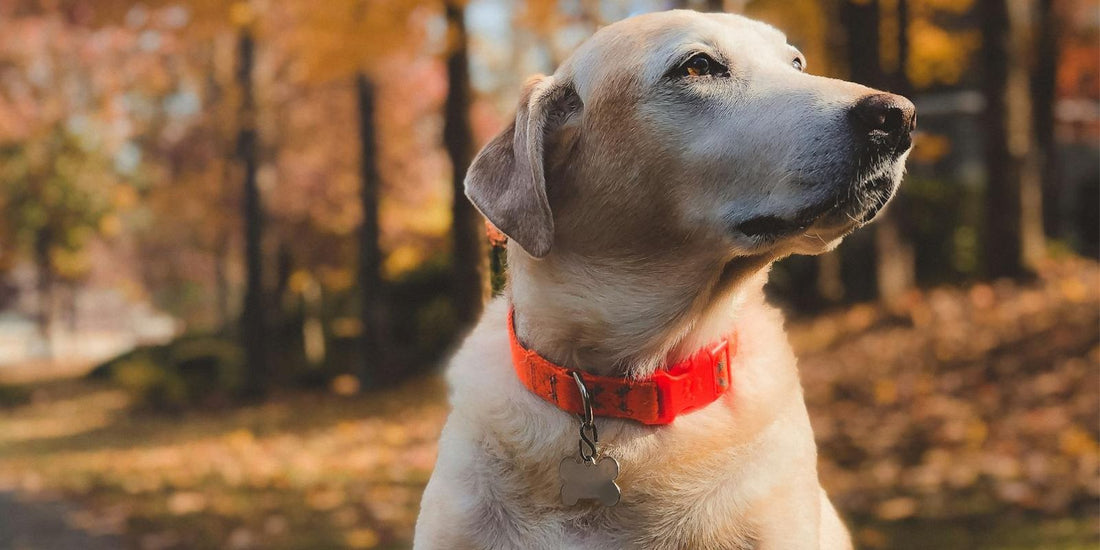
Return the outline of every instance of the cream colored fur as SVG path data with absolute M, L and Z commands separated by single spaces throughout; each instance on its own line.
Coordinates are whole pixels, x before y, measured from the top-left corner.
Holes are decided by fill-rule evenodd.
M 531 79 L 522 96 L 515 123 L 484 148 L 469 171 L 466 194 L 509 238 L 509 286 L 505 296 L 494 300 L 452 360 L 448 372 L 453 410 L 441 435 L 438 462 L 424 495 L 414 543 L 415 549 L 850 549 L 849 535 L 817 481 L 815 445 L 792 352 L 784 334 L 782 316 L 764 302 L 762 289 L 772 260 L 789 254 L 824 252 L 878 211 L 900 181 L 904 155 L 876 160 L 873 167 L 854 160 L 846 110 L 872 89 L 798 72 L 790 62 L 798 54 L 774 28 L 737 16 L 674 11 L 631 18 L 600 30 L 551 76 Z M 643 377 L 736 329 L 740 345 L 731 365 L 733 389 L 714 403 L 660 428 L 625 420 L 598 418 L 601 450 L 620 461 L 622 497 L 619 506 L 561 505 L 558 462 L 576 451 L 579 421 L 528 392 L 515 377 L 510 358 L 506 315 L 514 306 L 519 337 L 526 345 L 561 365 L 604 374 Z M 804 230 L 771 239 L 740 231 L 740 223 L 761 216 L 789 216 L 824 204 L 825 208 Z M 704 51 L 728 64 L 729 75 L 720 79 L 679 78 L 669 73 L 691 52 Z

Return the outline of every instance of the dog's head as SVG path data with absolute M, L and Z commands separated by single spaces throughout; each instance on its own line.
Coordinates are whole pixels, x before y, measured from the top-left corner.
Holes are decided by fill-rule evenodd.
M 467 175 L 466 194 L 489 220 L 534 258 L 556 252 L 623 257 L 697 244 L 725 257 L 818 253 L 834 246 L 844 235 L 873 218 L 893 194 L 901 178 L 915 122 L 914 107 L 907 99 L 851 83 L 806 74 L 804 57 L 775 28 L 736 15 L 699 13 L 679 10 L 638 16 L 603 28 L 587 41 L 550 77 L 534 77 L 525 86 L 514 123 L 479 152 Z

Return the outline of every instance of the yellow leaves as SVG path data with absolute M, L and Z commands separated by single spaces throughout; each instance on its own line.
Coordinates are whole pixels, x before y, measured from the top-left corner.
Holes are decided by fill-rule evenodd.
M 119 236 L 122 232 L 123 227 L 120 219 L 117 215 L 109 214 L 100 219 L 99 224 L 99 232 L 106 237 L 111 238 Z
M 891 379 L 880 379 L 875 382 L 874 387 L 874 396 L 875 402 L 881 405 L 889 405 L 894 404 L 897 400 L 897 385 L 895 381 Z
M 229 20 L 230 24 L 236 27 L 247 27 L 252 25 L 256 18 L 256 13 L 248 2 L 240 1 L 232 4 L 229 11 Z
M 64 278 L 74 280 L 78 279 L 86 275 L 90 269 L 91 263 L 87 252 L 83 249 L 74 250 L 66 248 L 56 247 L 50 251 L 51 263 L 57 274 Z
M 1077 279 L 1063 279 L 1059 286 L 1062 295 L 1068 300 L 1075 303 L 1085 303 L 1088 299 L 1088 289 L 1084 283 Z
M 402 447 L 408 444 L 409 440 L 409 434 L 401 425 L 389 425 L 381 429 L 380 438 L 386 445 L 396 447 Z
M 980 46 L 980 34 L 976 31 L 949 31 L 935 25 L 928 19 L 915 19 L 910 25 L 911 53 L 907 72 L 912 83 L 918 87 L 926 87 L 936 84 L 956 84 L 969 68 L 969 61 L 973 52 Z
M 895 521 L 911 517 L 917 510 L 917 501 L 909 497 L 897 497 L 885 501 L 879 504 L 876 508 L 876 515 L 882 519 L 888 521 Z
M 414 50 L 419 48 L 424 35 L 421 18 L 414 15 L 423 9 L 415 3 L 395 0 L 376 0 L 365 2 L 358 0 L 326 0 L 322 8 L 313 1 L 297 0 L 282 3 L 284 32 L 280 39 L 297 52 L 305 68 L 304 72 L 313 80 L 326 81 L 349 76 L 389 53 L 400 50 Z
M 325 268 L 320 270 L 320 278 L 324 286 L 337 292 L 349 289 L 355 283 L 355 272 L 349 268 L 331 268 Z
M 1044 266 L 1036 284 L 1020 285 L 1002 281 L 959 289 L 924 290 L 909 305 L 911 312 L 896 312 L 891 316 L 841 311 L 789 327 L 800 362 L 808 408 L 820 443 L 822 479 L 834 494 L 864 502 L 851 509 L 886 520 L 962 512 L 976 495 L 988 502 L 982 508 L 994 511 L 1012 507 L 1062 514 L 1071 501 L 1100 494 L 1095 474 L 1100 457 L 1095 415 L 1098 403 L 1095 368 L 1100 349 L 1095 343 L 1099 288 L 1093 285 L 1099 271 L 1095 262 L 1078 260 Z M 892 547 L 886 540 L 878 547 Z
M 345 536 L 345 542 L 349 548 L 364 549 L 368 549 L 376 547 L 380 541 L 378 535 L 374 530 L 367 528 L 360 528 L 349 531 Z
M 424 259 L 424 255 L 421 248 L 409 245 L 403 245 L 389 252 L 385 259 L 383 266 L 384 276 L 391 279 L 399 276 L 404 273 L 412 270 L 419 266 Z
M 806 56 L 812 72 L 816 74 L 830 74 L 830 62 L 832 57 L 829 44 L 830 20 L 825 10 L 825 3 L 814 0 L 773 0 L 761 1 L 749 2 L 745 9 L 745 14 L 750 17 L 757 18 L 774 25 L 786 32 L 790 43 L 798 47 Z
M 875 321 L 879 318 L 879 313 L 874 307 L 865 304 L 853 306 L 848 312 L 846 316 L 846 328 L 851 331 L 861 331 L 867 329 Z
M 328 487 L 322 487 L 308 492 L 306 496 L 306 503 L 312 508 L 316 510 L 326 511 L 335 509 L 344 503 L 344 493 L 340 489 Z
M 339 317 L 332 320 L 331 324 L 331 328 L 333 335 L 342 338 L 349 338 L 358 336 L 362 333 L 363 327 L 361 320 L 354 317 Z
M 244 429 L 239 429 L 225 435 L 224 440 L 230 447 L 239 450 L 246 450 L 252 447 L 255 442 L 255 436 L 250 430 Z
M 951 141 L 948 136 L 939 134 L 921 133 L 918 138 L 914 142 L 914 147 L 910 155 L 910 159 L 923 163 L 930 164 L 938 161 L 951 152 Z
M 558 2 L 554 0 L 529 0 L 524 2 L 515 17 L 515 23 L 542 36 L 549 36 L 561 25 L 561 15 Z
M 186 515 L 200 512 L 206 508 L 207 504 L 207 499 L 202 493 L 182 491 L 173 493 L 167 500 L 166 505 L 169 512 L 174 515 Z
M 112 201 L 115 208 L 121 210 L 126 210 L 137 206 L 139 201 L 139 196 L 133 186 L 124 184 L 116 184 L 113 189 L 112 197 Z
M 819 437 L 822 480 L 845 513 L 887 520 L 1026 509 L 1061 514 L 1100 493 L 1095 474 L 1100 458 L 1096 427 L 1096 363 L 1100 355 L 1095 339 L 1098 266 L 1080 261 L 1048 268 L 1027 286 L 1002 283 L 922 292 L 910 305 L 919 310 L 920 323 L 866 304 L 792 324 L 807 401 Z M 27 489 L 61 490 L 89 501 L 101 518 L 110 513 L 122 514 L 111 525 L 162 532 L 178 529 L 181 520 L 219 548 L 248 543 L 255 547 L 405 547 L 410 540 L 420 492 L 437 455 L 435 442 L 446 413 L 443 382 L 430 377 L 388 392 L 348 400 L 313 394 L 276 396 L 273 403 L 214 414 L 194 413 L 169 419 L 127 416 L 123 394 L 95 390 L 91 397 L 36 399 L 36 404 L 0 415 L 0 485 L 7 478 Z M 879 530 L 855 531 L 867 548 L 897 547 Z M 946 363 L 937 363 L 934 348 L 945 347 Z M 332 386 L 341 384 L 356 385 L 349 375 Z M 358 329 L 357 319 L 347 319 L 347 326 Z
M 917 14 L 923 14 L 932 11 L 936 11 L 958 15 L 962 15 L 968 13 L 974 4 L 974 0 L 918 0 L 911 2 L 911 10 Z
M 890 545 L 890 540 L 882 530 L 869 527 L 865 527 L 860 529 L 855 533 L 861 547 L 872 548 L 886 548 Z
M 296 294 L 302 294 L 309 288 L 316 285 L 316 281 L 308 270 L 295 270 L 288 279 L 287 286 L 289 291 Z
M 393 197 L 383 200 L 381 206 L 381 223 L 385 236 L 393 235 L 398 238 L 385 238 L 383 245 L 389 247 L 383 266 L 384 276 L 388 278 L 396 277 L 418 266 L 434 252 L 431 246 L 425 246 L 425 241 L 441 242 L 446 236 L 450 228 L 451 216 L 449 199 L 437 190 L 428 189 L 419 196 L 405 197 Z
M 1015 479 L 1021 474 L 1021 465 L 1019 460 L 1013 455 L 1002 452 L 987 453 L 982 459 L 981 465 L 985 473 L 994 478 L 1002 480 Z
M 988 426 L 981 420 L 976 418 L 967 424 L 965 435 L 966 441 L 974 448 L 978 448 L 985 442 L 988 435 Z
M 360 382 L 355 376 L 344 374 L 334 378 L 330 384 L 330 391 L 339 396 L 350 396 L 358 394 L 360 390 Z M 340 429 L 344 429 L 344 425 L 340 425 Z
M 1097 442 L 1089 433 L 1078 426 L 1074 425 L 1063 431 L 1059 436 L 1059 448 L 1062 453 L 1072 456 L 1093 455 L 1100 453 L 1100 446 Z

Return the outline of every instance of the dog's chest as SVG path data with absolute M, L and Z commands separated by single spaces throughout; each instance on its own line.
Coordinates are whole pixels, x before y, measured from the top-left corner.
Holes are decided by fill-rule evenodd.
M 783 338 L 777 314 L 762 320 L 748 316 L 742 346 L 733 364 L 732 397 L 678 419 L 673 425 L 658 430 L 622 421 L 598 419 L 602 449 L 620 463 L 621 502 L 613 508 L 584 503 L 571 507 L 562 504 L 559 464 L 564 457 L 577 454 L 579 421 L 528 392 L 515 377 L 503 326 L 475 333 L 454 363 L 450 375 L 454 390 L 455 421 L 447 429 L 470 444 L 441 449 L 440 462 L 452 462 L 460 473 L 456 492 L 464 501 L 460 530 L 481 548 L 685 549 L 689 548 L 726 549 L 752 548 L 758 532 L 754 509 L 778 493 L 777 486 L 794 478 L 816 480 L 813 442 L 791 354 Z
M 747 509 L 759 495 L 768 492 L 766 485 L 773 476 L 762 476 L 761 449 L 739 448 L 733 444 L 689 445 L 685 438 L 642 438 L 630 444 L 608 445 L 607 452 L 616 456 L 621 465 L 622 500 L 617 506 L 607 507 L 584 501 L 574 506 L 563 505 L 558 468 L 559 456 L 535 457 L 526 452 L 532 447 L 505 445 L 487 441 L 477 477 L 486 485 L 477 492 L 493 498 L 483 500 L 477 519 L 479 524 L 493 527 L 482 531 L 485 547 L 509 547 L 509 543 L 528 548 L 622 549 L 626 548 L 667 549 L 695 548 L 722 549 L 751 548 L 755 530 L 747 519 Z M 669 453 L 669 448 L 682 449 L 684 454 Z M 531 540 L 542 541 L 532 547 Z

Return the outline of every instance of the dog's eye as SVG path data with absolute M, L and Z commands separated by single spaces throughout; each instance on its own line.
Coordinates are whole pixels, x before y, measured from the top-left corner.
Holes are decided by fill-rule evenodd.
M 708 55 L 703 53 L 698 53 L 689 58 L 680 68 L 680 74 L 683 76 L 689 76 L 698 77 L 712 75 L 723 75 L 728 73 L 728 70 Z
M 805 72 L 805 63 L 801 57 L 797 57 L 792 60 L 792 66 L 797 70 L 801 72 Z
M 710 74 L 711 66 L 711 60 L 704 54 L 697 54 L 688 60 L 684 66 L 686 73 L 691 76 L 704 76 Z

